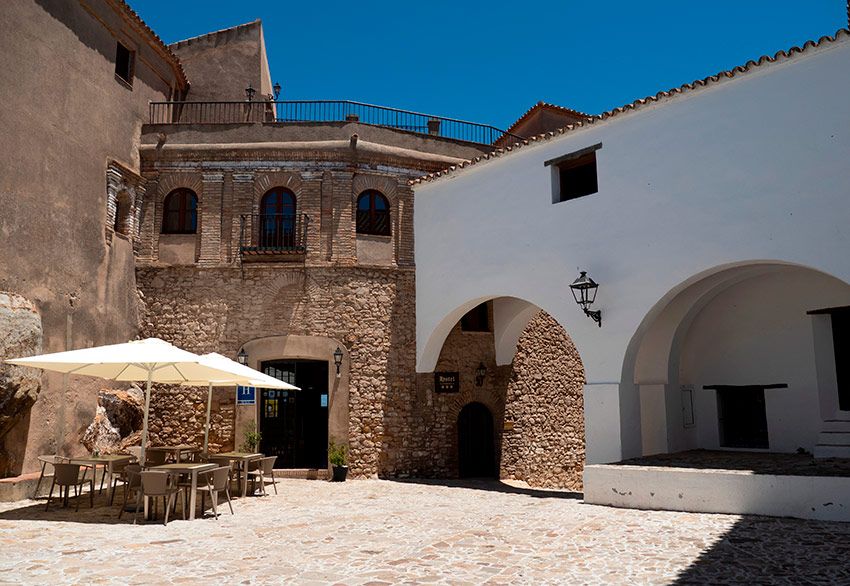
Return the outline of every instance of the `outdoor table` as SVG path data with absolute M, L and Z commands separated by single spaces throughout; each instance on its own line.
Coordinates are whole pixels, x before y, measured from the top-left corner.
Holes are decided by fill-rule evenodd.
M 240 496 L 245 496 L 247 492 L 248 468 L 248 463 L 263 458 L 263 454 L 259 453 L 231 452 L 224 452 L 226 453 L 212 454 L 207 457 L 212 461 L 219 461 L 236 462 L 238 467 L 241 471 L 241 487 Z
M 99 493 L 102 493 L 104 478 L 108 476 L 107 489 L 111 491 L 109 502 L 111 503 L 114 496 L 114 488 L 112 484 L 115 463 L 129 463 L 135 458 L 131 455 L 123 454 L 117 454 L 113 455 L 107 455 L 84 457 L 74 458 L 70 458 L 70 463 L 83 465 L 92 468 L 92 488 L 94 488 L 94 482 L 96 475 L 97 466 L 103 467 L 104 471 L 100 484 Z M 91 494 L 91 501 L 93 507 L 93 494 Z
M 205 472 L 216 468 L 216 464 L 206 463 L 172 463 L 149 467 L 147 470 L 161 470 L 176 474 L 188 474 L 191 478 L 191 486 L 190 503 L 189 520 L 194 520 L 196 503 L 197 483 L 199 473 Z M 148 504 L 147 497 L 145 497 L 145 515 L 147 518 L 148 508 Z
M 197 451 L 196 447 L 191 445 L 181 444 L 182 445 L 164 446 L 154 446 L 145 448 L 147 452 L 165 452 L 169 455 L 171 455 L 175 462 L 181 462 L 181 455 L 184 453 L 191 453 Z

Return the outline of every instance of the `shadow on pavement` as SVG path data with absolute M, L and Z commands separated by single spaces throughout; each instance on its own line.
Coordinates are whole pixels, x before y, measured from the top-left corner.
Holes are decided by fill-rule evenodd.
M 721 538 L 680 574 L 674 584 L 686 585 L 705 584 L 850 584 L 850 523 L 846 523 L 752 516 L 742 518 Z
M 583 498 L 583 493 L 558 490 L 528 488 L 512 486 L 501 481 L 493 479 L 427 479 L 413 478 L 411 479 L 388 479 L 394 482 L 435 486 L 440 486 L 452 488 L 461 488 L 522 495 L 538 498 L 554 498 L 580 500 Z

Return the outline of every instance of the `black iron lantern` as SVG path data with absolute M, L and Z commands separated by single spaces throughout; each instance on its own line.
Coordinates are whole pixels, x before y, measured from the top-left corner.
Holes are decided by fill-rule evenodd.
M 599 285 L 591 278 L 587 276 L 586 271 L 581 271 L 579 276 L 570 286 L 571 291 L 577 304 L 581 307 L 585 314 L 592 319 L 601 327 L 601 310 L 592 311 L 588 308 L 594 303 Z
M 275 101 L 277 101 L 279 98 L 280 93 L 282 88 L 280 84 L 276 82 L 273 87 Z
M 475 372 L 476 377 L 475 382 L 476 386 L 482 386 L 486 375 L 486 368 L 482 361 L 477 368 Z
M 336 376 L 340 378 L 340 368 L 342 364 L 343 356 L 343 352 L 340 347 L 337 347 L 333 354 L 335 366 L 336 366 Z
M 249 83 L 248 87 L 245 89 L 245 93 L 248 101 L 252 101 L 256 91 L 252 86 L 253 85 Z
M 248 363 L 248 355 L 246 351 L 242 348 L 237 355 L 237 362 L 242 365 L 247 365 Z

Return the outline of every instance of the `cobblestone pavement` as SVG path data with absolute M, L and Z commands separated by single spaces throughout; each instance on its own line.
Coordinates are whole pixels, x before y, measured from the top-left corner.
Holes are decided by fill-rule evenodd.
M 107 507 L 100 496 L 92 510 L 85 499 L 78 514 L 72 508 L 44 510 L 43 500 L 0 504 L 0 583 L 62 584 L 219 583 L 379 584 L 396 583 L 509 584 L 671 584 L 741 583 L 756 584 L 850 584 L 850 524 L 755 517 L 628 510 L 586 505 L 570 494 L 513 487 L 499 483 L 398 482 L 370 480 L 336 483 L 286 479 L 278 482 L 279 495 L 234 500 L 235 515 L 182 521 L 133 525 L 130 519 L 117 520 L 117 507 Z

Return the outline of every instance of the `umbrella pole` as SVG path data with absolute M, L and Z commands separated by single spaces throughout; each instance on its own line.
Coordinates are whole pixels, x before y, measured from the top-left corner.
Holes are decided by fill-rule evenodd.
M 144 414 L 143 415 L 143 428 L 141 442 L 140 464 L 144 466 L 145 458 L 145 453 L 148 436 L 148 427 L 149 411 L 151 387 L 151 382 L 153 370 L 152 365 L 148 371 L 148 375 L 146 389 Z
M 211 411 L 212 390 L 213 386 L 211 381 L 209 385 L 207 406 L 206 413 L 205 438 L 204 436 L 204 454 L 208 454 L 208 444 L 210 423 Z

